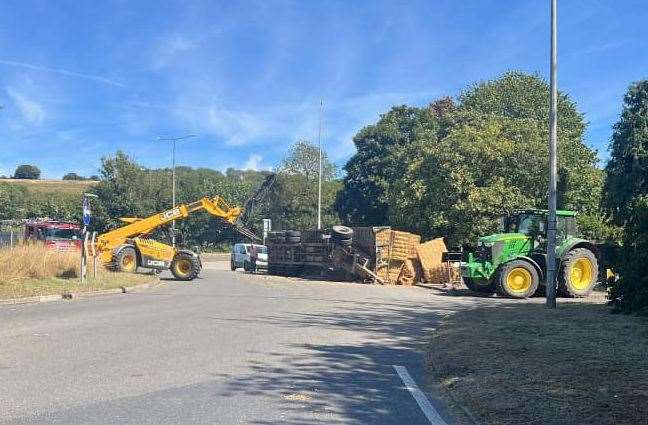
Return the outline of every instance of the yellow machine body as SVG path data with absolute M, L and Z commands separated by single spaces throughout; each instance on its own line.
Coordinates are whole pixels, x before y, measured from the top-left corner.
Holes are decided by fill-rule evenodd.
M 192 255 L 190 251 L 177 249 L 168 245 L 145 237 L 160 227 L 174 220 L 184 219 L 194 212 L 204 210 L 214 216 L 218 217 L 235 226 L 242 213 L 242 208 L 230 206 L 222 197 L 217 196 L 213 198 L 205 197 L 193 203 L 179 205 L 172 209 L 143 218 L 136 218 L 130 217 L 120 219 L 127 224 L 111 231 L 106 232 L 98 236 L 96 246 L 101 262 L 108 267 L 118 270 L 133 271 L 119 266 L 120 253 L 124 250 L 128 251 L 130 261 L 134 251 L 138 266 L 156 269 L 168 269 L 179 254 Z M 237 226 L 238 231 L 251 238 L 257 238 L 253 233 L 241 226 Z

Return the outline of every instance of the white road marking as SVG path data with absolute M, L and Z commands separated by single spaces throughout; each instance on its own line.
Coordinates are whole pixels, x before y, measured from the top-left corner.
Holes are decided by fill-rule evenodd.
M 445 421 L 441 417 L 438 412 L 433 406 L 426 396 L 419 388 L 409 373 L 406 367 L 397 365 L 392 365 L 408 390 L 412 395 L 422 411 L 431 424 L 436 425 L 447 425 Z

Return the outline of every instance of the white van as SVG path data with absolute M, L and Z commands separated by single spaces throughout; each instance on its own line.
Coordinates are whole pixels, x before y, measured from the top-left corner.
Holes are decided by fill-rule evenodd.
M 248 271 L 254 271 L 250 256 L 252 247 L 253 245 L 256 249 L 257 253 L 256 270 L 261 269 L 267 270 L 268 260 L 267 251 L 267 247 L 263 245 L 243 243 L 238 243 L 233 246 L 231 253 L 231 270 L 233 271 L 241 267 Z

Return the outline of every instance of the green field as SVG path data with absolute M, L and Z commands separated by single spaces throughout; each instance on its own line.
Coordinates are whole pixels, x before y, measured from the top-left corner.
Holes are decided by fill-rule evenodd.
M 39 193 L 43 194 L 48 193 L 53 193 L 78 194 L 82 193 L 92 186 L 96 185 L 99 182 L 95 181 L 57 180 L 34 180 L 12 179 L 0 179 L 0 183 L 6 183 L 21 186 L 27 188 L 27 190 L 33 193 Z

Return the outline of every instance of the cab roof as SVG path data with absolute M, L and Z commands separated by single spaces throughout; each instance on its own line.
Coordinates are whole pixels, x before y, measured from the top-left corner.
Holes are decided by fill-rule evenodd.
M 548 214 L 548 210 L 536 209 L 521 209 L 519 210 L 515 210 L 514 209 L 513 214 L 519 214 L 523 213 L 532 214 L 539 214 L 546 215 Z M 556 213 L 557 216 L 568 217 L 575 217 L 578 213 L 574 211 L 564 210 L 557 210 Z

